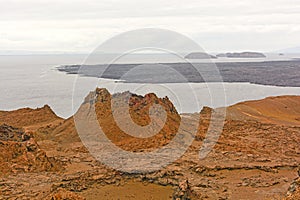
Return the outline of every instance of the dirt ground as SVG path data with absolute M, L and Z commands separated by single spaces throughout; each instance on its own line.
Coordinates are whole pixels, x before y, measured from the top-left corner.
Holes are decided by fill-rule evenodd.
M 194 125 L 198 127 L 196 136 L 192 144 L 182 157 L 160 170 L 146 173 L 134 171 L 135 164 L 131 166 L 134 172 L 128 173 L 117 171 L 101 163 L 94 158 L 80 141 L 74 122 L 74 118 L 62 119 L 56 116 L 48 106 L 38 109 L 24 109 L 8 112 L 0 112 L 0 164 L 0 199 L 125 199 L 243 199 L 247 200 L 260 199 L 282 199 L 300 191 L 297 180 L 299 176 L 298 169 L 300 165 L 300 96 L 269 97 L 263 100 L 244 102 L 228 107 L 226 120 L 221 134 L 211 152 L 203 159 L 199 159 L 199 150 L 203 144 L 211 119 L 212 113 L 219 113 L 218 109 L 205 108 L 199 113 L 179 115 L 168 99 L 161 99 L 152 94 L 144 96 L 134 96 L 130 109 L 131 114 L 137 124 L 148 124 L 149 120 L 147 109 L 155 102 L 161 104 L 167 113 L 168 119 L 164 127 L 158 135 L 146 140 L 136 139 L 121 132 L 112 120 L 110 113 L 110 101 L 105 100 L 129 94 L 120 94 L 114 97 L 104 90 L 99 88 L 97 101 L 85 101 L 79 112 L 87 115 L 91 105 L 95 103 L 98 117 L 110 132 L 108 133 L 117 146 L 131 152 L 142 151 L 150 151 L 168 144 L 176 132 L 178 123 L 182 122 L 183 130 L 189 133 Z M 154 122 L 161 123 L 161 119 L 157 118 Z M 117 112 L 125 112 L 121 107 Z M 148 160 L 141 160 L 141 165 Z M 196 120 L 200 116 L 201 121 Z

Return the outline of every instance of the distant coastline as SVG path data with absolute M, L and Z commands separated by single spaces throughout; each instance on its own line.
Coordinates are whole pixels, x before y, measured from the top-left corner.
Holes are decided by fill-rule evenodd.
M 195 83 L 210 82 L 220 82 L 215 78 L 214 74 L 209 74 L 208 71 L 213 64 L 197 63 L 189 64 L 191 63 L 164 63 L 165 67 L 157 68 L 156 64 L 152 64 L 153 68 L 150 64 L 140 67 L 144 67 L 145 73 L 142 74 L 132 71 L 135 68 L 141 66 L 138 64 L 113 64 L 108 66 L 106 65 L 66 65 L 58 67 L 57 70 L 68 74 L 79 74 L 83 76 L 121 80 L 128 83 L 178 83 L 191 82 Z M 278 61 L 256 62 L 249 62 L 215 63 L 219 70 L 222 78 L 224 82 L 247 82 L 255 84 L 290 87 L 300 87 L 300 60 L 294 60 L 292 61 Z M 178 78 L 175 73 L 171 72 L 170 68 L 175 70 L 186 78 L 183 80 Z M 131 71 L 131 75 L 125 75 L 125 74 Z M 201 76 L 205 75 L 205 79 L 206 80 Z

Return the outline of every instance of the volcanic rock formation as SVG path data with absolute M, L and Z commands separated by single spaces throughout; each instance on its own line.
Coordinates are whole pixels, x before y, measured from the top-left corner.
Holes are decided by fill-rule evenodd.
M 200 113 L 188 114 L 179 114 L 168 98 L 160 98 L 153 94 L 148 94 L 144 96 L 135 95 L 128 92 L 111 95 L 107 90 L 98 88 L 87 96 L 75 116 L 65 120 L 58 117 L 47 106 L 41 109 L 23 109 L 16 111 L 0 112 L 1 125 L 0 130 L 0 199 L 137 199 L 248 199 L 297 199 L 299 195 L 299 182 L 297 170 L 300 162 L 300 120 L 300 98 L 296 96 L 271 97 L 261 100 L 240 103 L 227 108 L 227 114 L 221 134 L 211 152 L 203 159 L 199 159 L 199 152 L 207 135 L 208 129 L 214 132 L 216 127 L 212 127 L 212 116 L 218 116 L 219 109 L 204 107 Z M 94 159 L 81 141 L 77 131 L 77 115 L 84 116 L 88 120 L 96 120 L 109 139 L 118 147 L 130 152 L 151 152 L 155 149 L 166 146 L 176 135 L 180 125 L 186 133 L 192 134 L 193 127 L 197 127 L 197 132 L 194 139 L 185 154 L 169 165 L 159 170 L 146 173 L 129 173 L 115 170 Z M 154 128 L 160 127 L 156 135 L 144 138 L 132 136 L 130 132 L 134 123 L 142 128 L 152 124 Z M 127 123 L 125 114 L 129 114 L 132 121 Z

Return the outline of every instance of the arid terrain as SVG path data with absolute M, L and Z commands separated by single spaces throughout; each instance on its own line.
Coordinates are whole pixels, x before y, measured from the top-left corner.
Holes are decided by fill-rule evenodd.
M 211 152 L 203 159 L 199 159 L 199 152 L 207 133 L 212 114 L 217 113 L 222 109 L 213 109 L 204 106 L 201 112 L 190 114 L 179 114 L 168 97 L 160 98 L 153 94 L 148 94 L 144 96 L 133 95 L 128 92 L 112 95 L 105 89 L 97 89 L 88 95 L 74 117 L 63 119 L 55 115 L 49 106 L 36 109 L 25 108 L 14 111 L 0 111 L 0 199 L 133 199 L 252 199 L 300 199 L 300 180 L 298 171 L 300 164 L 300 96 L 290 96 L 270 97 L 265 99 L 238 103 L 232 106 L 227 107 L 223 130 Z M 157 148 L 165 147 L 175 136 L 181 122 L 183 131 L 189 133 L 194 126 L 198 128 L 193 142 L 183 156 L 167 166 L 157 171 L 142 172 L 134 171 L 134 162 L 132 166 L 132 172 L 124 172 L 115 170 L 101 163 L 94 158 L 83 144 L 78 135 L 74 120 L 76 115 L 83 116 L 88 120 L 93 118 L 90 113 L 91 108 L 95 110 L 96 119 L 108 138 L 118 147 L 130 152 L 150 152 Z M 150 123 L 161 125 L 163 121 L 158 110 L 154 110 L 155 119 L 149 119 L 149 108 L 155 104 L 160 104 L 166 114 L 166 120 L 158 134 L 147 138 L 136 138 L 127 134 L 120 128 L 114 119 L 113 113 L 122 113 L 126 111 L 125 103 L 129 101 L 129 112 L 132 119 L 137 125 L 144 126 Z M 111 108 L 111 102 L 117 103 L 116 109 Z M 130 131 L 131 126 L 124 122 L 124 126 Z

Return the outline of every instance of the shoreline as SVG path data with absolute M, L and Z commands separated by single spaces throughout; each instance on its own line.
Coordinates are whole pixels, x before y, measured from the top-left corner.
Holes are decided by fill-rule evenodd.
M 72 75 L 77 74 L 83 77 L 103 78 L 115 80 L 122 80 L 127 83 L 193 83 L 216 82 L 222 81 L 226 83 L 246 82 L 256 84 L 272 86 L 297 87 L 300 87 L 300 75 L 299 71 L 300 65 L 300 60 L 296 60 L 289 61 L 278 61 L 252 62 L 212 63 L 179 63 L 135 64 L 87 65 L 64 65 L 56 68 L 57 71 Z M 142 70 L 144 73 L 140 74 Z

